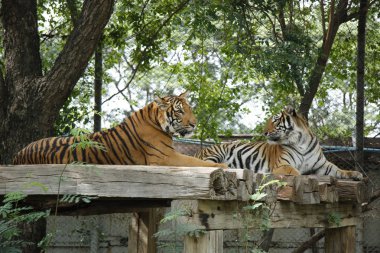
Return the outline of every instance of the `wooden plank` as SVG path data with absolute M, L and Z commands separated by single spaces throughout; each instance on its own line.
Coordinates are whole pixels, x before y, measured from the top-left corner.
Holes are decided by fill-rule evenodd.
M 360 206 L 350 203 L 319 204 L 309 205 L 301 205 L 290 202 L 279 201 L 272 207 L 274 209 L 270 219 L 270 228 L 287 228 L 310 227 L 336 227 L 352 225 L 356 225 L 360 220 Z M 262 220 L 258 214 L 244 212 L 242 209 L 247 203 L 232 201 L 193 200 L 190 205 L 187 201 L 187 208 L 191 208 L 192 213 L 191 217 L 184 217 L 181 222 L 195 225 L 200 229 L 212 230 L 215 229 L 238 229 L 247 226 L 251 228 L 260 227 Z M 334 215 L 339 216 L 340 220 L 339 224 L 335 224 L 329 223 L 329 215 Z
M 128 247 L 128 252 L 133 253 L 148 253 L 148 220 L 149 212 L 141 212 L 139 213 L 134 213 L 131 218 L 130 227 L 129 225 Z
M 156 239 L 154 236 L 158 229 L 158 225 L 164 214 L 164 209 L 160 208 L 151 208 L 143 212 L 134 213 L 132 216 L 129 231 L 128 252 L 137 253 L 156 253 L 157 251 Z
M 355 226 L 346 226 L 348 227 L 344 227 L 336 228 L 326 229 L 325 242 L 325 252 L 328 253 L 355 253 L 356 248 L 355 245 L 356 241 L 355 230 Z
M 199 237 L 195 237 L 185 236 L 184 243 L 184 253 L 223 253 L 223 230 L 212 230 L 214 231 L 209 231 L 205 234 Z
M 223 169 L 206 167 L 185 167 L 151 166 L 89 165 L 19 165 L 17 166 L 4 166 L 0 167 L 0 195 L 15 191 L 21 191 L 28 195 L 55 195 L 59 192 L 61 194 L 86 195 L 102 197 L 145 198 L 153 199 L 157 198 L 164 199 L 179 199 L 183 198 L 190 199 L 236 199 L 237 179 L 233 177 L 233 173 L 226 173 Z

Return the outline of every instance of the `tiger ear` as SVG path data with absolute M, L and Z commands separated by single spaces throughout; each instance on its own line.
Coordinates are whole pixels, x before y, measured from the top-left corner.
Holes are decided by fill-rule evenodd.
M 292 116 L 297 116 L 297 112 L 296 111 L 292 106 L 289 105 L 285 107 L 284 110 L 286 113 Z
M 189 91 L 186 91 L 182 93 L 179 95 L 179 97 L 184 98 L 186 99 L 189 93 Z
M 156 97 L 154 102 L 156 103 L 161 110 L 167 110 L 170 106 L 170 102 L 169 102 L 162 98 L 158 97 Z

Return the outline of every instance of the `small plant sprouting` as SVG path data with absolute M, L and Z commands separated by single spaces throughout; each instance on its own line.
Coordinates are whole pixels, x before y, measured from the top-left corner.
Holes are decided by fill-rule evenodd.
M 171 252 L 175 253 L 178 252 L 182 252 L 179 246 L 178 248 L 176 243 L 177 239 L 182 237 L 186 235 L 194 237 L 199 237 L 207 232 L 204 230 L 193 224 L 178 224 L 177 220 L 182 217 L 188 217 L 192 215 L 190 208 L 183 208 L 179 209 L 173 210 L 165 214 L 164 218 L 160 222 L 160 224 L 165 224 L 169 222 L 174 222 L 174 229 L 169 228 L 167 229 L 162 229 L 153 235 L 157 238 L 161 238 L 161 239 L 165 238 L 172 237 L 174 242 L 172 243 L 161 243 L 157 246 L 165 249 L 165 252 Z
M 89 138 L 91 131 L 86 129 L 80 128 L 75 128 L 70 131 L 70 134 L 74 137 L 75 141 L 70 147 L 70 157 L 73 151 L 78 148 L 84 150 L 91 147 L 105 151 L 107 150 L 104 145 L 98 142 L 94 141 Z M 64 179 L 63 175 L 68 165 L 67 163 L 62 170 L 59 177 L 58 188 L 56 203 L 55 212 L 55 216 L 57 216 L 58 210 L 58 206 L 59 202 L 79 203 L 80 202 L 90 203 L 94 197 L 75 195 L 65 195 L 59 200 L 60 193 L 61 183 Z M 70 164 L 84 164 L 83 162 L 79 161 L 74 161 Z
M 78 148 L 83 150 L 91 147 L 97 149 L 104 151 L 106 151 L 106 149 L 104 145 L 98 142 L 94 141 L 89 138 L 90 131 L 86 129 L 80 128 L 75 128 L 70 131 L 70 134 L 74 137 L 76 141 L 71 145 L 71 149 L 72 151 Z
M 251 195 L 250 199 L 249 204 L 243 207 L 241 212 L 234 215 L 234 218 L 242 220 L 240 221 L 243 225 L 242 235 L 243 243 L 245 248 L 245 252 L 248 252 L 249 248 L 248 243 L 250 239 L 249 231 L 252 226 L 252 223 L 260 222 L 260 230 L 264 231 L 268 230 L 270 226 L 270 218 L 272 214 L 275 207 L 275 202 L 271 203 L 268 198 L 267 188 L 273 188 L 277 189 L 286 185 L 286 183 L 276 179 L 267 181 L 267 177 L 265 174 L 260 184 L 257 188 L 255 193 Z M 250 249 L 250 252 L 264 252 L 256 246 Z
M 336 226 L 340 226 L 342 218 L 340 214 L 335 212 L 331 212 L 327 214 L 329 215 L 328 216 L 327 219 L 328 223 Z

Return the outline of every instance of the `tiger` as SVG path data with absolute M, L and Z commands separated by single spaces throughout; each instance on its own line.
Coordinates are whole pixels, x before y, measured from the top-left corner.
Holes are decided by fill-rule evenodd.
M 68 164 L 74 162 L 80 162 L 94 164 L 139 165 L 177 166 L 200 167 L 214 167 L 227 168 L 226 164 L 216 163 L 210 161 L 206 161 L 179 153 L 173 147 L 173 143 L 172 136 L 179 135 L 184 137 L 192 134 L 195 128 L 196 123 L 196 119 L 187 100 L 188 91 L 177 96 L 171 95 L 172 96 L 159 97 L 141 109 L 133 113 L 118 125 L 112 128 L 98 132 L 88 134 L 86 139 L 95 143 L 95 145 L 84 148 L 74 147 L 80 140 L 80 136 L 62 137 L 53 137 L 41 139 L 31 143 L 17 153 L 13 160 L 13 164 Z
M 263 132 L 268 141 L 262 141 L 247 143 L 237 141 L 228 143 L 217 144 L 198 151 L 194 156 L 203 160 L 221 163 L 227 163 L 228 167 L 235 168 L 249 169 L 257 173 L 266 173 L 296 175 L 307 175 L 311 174 L 332 176 L 341 179 L 346 179 L 363 180 L 363 175 L 359 172 L 339 169 L 336 165 L 328 161 L 324 155 L 318 140 L 309 127 L 305 118 L 292 107 L 288 106 L 277 115 L 270 117 Z

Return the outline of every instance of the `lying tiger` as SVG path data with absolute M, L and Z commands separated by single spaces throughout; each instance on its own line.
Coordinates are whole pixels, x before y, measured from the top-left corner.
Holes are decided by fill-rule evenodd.
M 313 134 L 308 126 L 307 121 L 292 108 L 288 106 L 278 115 L 272 117 L 268 120 L 265 132 L 268 142 L 245 143 L 239 142 L 225 143 L 212 146 L 200 151 L 194 156 L 204 160 L 220 163 L 227 163 L 229 167 L 236 168 L 241 168 L 254 170 L 254 172 L 281 174 L 300 175 L 314 174 L 321 175 L 330 175 L 337 178 L 361 180 L 363 177 L 361 173 L 356 171 L 341 170 L 335 165 L 326 159 L 319 144 L 317 137 Z
M 80 141 L 79 138 L 71 137 L 54 137 L 42 139 L 34 142 L 28 145 L 17 154 L 13 160 L 13 164 L 65 164 L 77 161 L 94 164 L 114 164 L 137 165 L 154 165 L 202 167 L 219 167 L 226 168 L 226 165 L 202 160 L 176 152 L 173 147 L 172 137 L 175 133 L 184 136 L 191 134 L 195 127 L 196 119 L 186 99 L 187 93 L 184 93 L 178 96 L 167 96 L 162 98 L 158 98 L 154 101 L 125 119 L 122 123 L 113 128 L 103 131 L 94 133 L 89 135 L 88 139 L 98 143 L 104 147 L 104 150 L 94 147 L 89 147 L 85 149 L 76 148 L 72 149 L 74 143 Z

